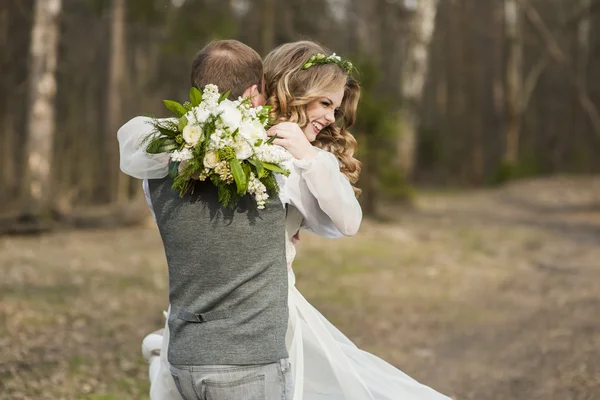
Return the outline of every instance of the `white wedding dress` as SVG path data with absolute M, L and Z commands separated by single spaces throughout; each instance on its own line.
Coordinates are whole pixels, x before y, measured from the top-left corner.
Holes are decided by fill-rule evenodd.
M 383 360 L 358 348 L 307 301 L 295 287 L 295 277 L 291 267 L 296 251 L 292 238 L 300 227 L 303 218 L 296 208 L 289 206 L 286 224 L 286 244 L 289 284 L 289 319 L 286 339 L 294 380 L 294 400 L 450 400 L 449 398 L 418 382 Z M 168 349 L 168 324 L 165 324 L 163 341 L 156 333 L 150 334 L 144 342 L 146 355 L 154 347 L 161 348 L 160 357 L 152 357 L 150 368 L 151 392 L 150 400 L 183 400 L 179 394 L 171 377 L 166 356 Z
M 327 152 L 320 151 L 312 160 L 294 160 L 289 178 L 280 181 L 282 203 L 288 204 L 286 222 L 286 251 L 289 285 L 289 316 L 286 340 L 294 377 L 294 400 L 450 400 L 449 398 L 418 382 L 383 360 L 358 348 L 307 301 L 296 288 L 292 264 L 296 254 L 296 249 L 292 239 L 301 227 L 319 235 L 332 238 L 356 233 L 363 215 L 347 178 L 340 172 L 336 157 Z M 146 118 L 137 117 L 123 126 L 118 133 L 121 155 L 121 169 L 127 174 L 142 179 L 162 178 L 166 176 L 168 159 L 163 154 L 149 155 L 140 149 L 141 140 L 151 129 Z M 154 333 L 147 335 L 142 344 L 142 353 L 150 362 L 151 400 L 182 400 L 171 377 L 167 358 L 169 335 L 167 323 L 162 334 Z M 152 206 L 145 180 L 144 188 L 151 211 Z M 152 356 L 151 352 L 160 348 L 160 356 Z

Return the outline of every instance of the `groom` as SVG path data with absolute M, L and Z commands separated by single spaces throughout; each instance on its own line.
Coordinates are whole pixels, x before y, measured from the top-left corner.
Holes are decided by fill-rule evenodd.
M 148 186 L 151 203 L 164 245 L 169 271 L 169 298 L 171 306 L 168 322 L 170 333 L 168 358 L 177 388 L 184 399 L 246 399 L 251 400 L 292 399 L 293 384 L 285 341 L 288 318 L 287 298 L 288 290 L 285 248 L 285 208 L 278 198 L 274 197 L 264 210 L 258 210 L 249 196 L 242 197 L 236 211 L 220 208 L 217 190 L 213 185 L 198 185 L 193 194 L 181 197 L 171 188 L 172 180 L 168 177 L 161 179 L 149 179 Z M 210 83 L 217 85 L 222 92 L 231 90 L 230 98 L 250 97 L 254 106 L 265 104 L 262 60 L 254 50 L 236 40 L 214 41 L 199 52 L 192 66 L 192 85 L 201 88 Z

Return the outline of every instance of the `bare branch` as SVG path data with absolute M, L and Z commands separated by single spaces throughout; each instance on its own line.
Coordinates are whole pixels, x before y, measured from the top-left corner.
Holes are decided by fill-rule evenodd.
M 518 0 L 524 9 L 525 14 L 529 20 L 534 26 L 544 41 L 551 56 L 559 63 L 564 63 L 566 59 L 565 55 L 551 31 L 548 28 L 535 8 L 525 0 Z
M 600 113 L 589 96 L 580 76 L 578 76 L 575 69 L 562 49 L 558 42 L 537 11 L 527 0 L 518 0 L 520 4 L 524 9 L 526 16 L 536 29 L 545 42 L 548 54 L 560 65 L 563 65 L 569 72 L 570 78 L 577 91 L 580 104 L 582 108 L 587 114 L 597 134 L 600 135 Z M 591 4 L 598 4 L 598 1 Z M 587 10 L 592 7 L 586 7 Z
M 580 6 L 570 17 L 565 20 L 563 24 L 563 28 L 569 28 L 579 23 L 581 19 L 594 13 L 600 11 L 600 0 L 595 0 L 587 4 Z
M 596 133 L 600 136 L 600 114 L 597 109 L 593 102 L 590 98 L 587 92 L 579 80 L 575 81 L 575 84 L 578 93 L 578 97 L 580 104 L 583 109 L 588 115 Z
M 539 59 L 535 66 L 530 70 L 526 78 L 523 86 L 523 90 L 521 102 L 520 106 L 522 112 L 525 112 L 527 109 L 533 93 L 542 74 L 542 73 L 549 63 L 549 59 L 547 54 L 543 54 Z

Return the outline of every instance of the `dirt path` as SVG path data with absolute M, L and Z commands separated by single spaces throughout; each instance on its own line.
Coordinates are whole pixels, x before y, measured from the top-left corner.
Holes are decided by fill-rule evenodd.
M 577 178 L 519 183 L 497 190 L 450 194 L 424 194 L 415 210 L 388 209 L 395 221 L 385 224 L 366 221 L 357 237 L 331 241 L 303 235 L 295 268 L 299 290 L 338 327 L 363 348 L 385 358 L 415 378 L 458 399 L 495 400 L 567 400 L 600 399 L 600 178 Z M 165 263 L 157 230 L 151 226 L 130 229 L 57 233 L 43 237 L 0 237 L 0 399 L 147 399 L 146 364 L 140 359 L 139 344 L 144 334 L 160 327 L 167 296 Z
M 583 179 L 575 181 L 565 179 L 518 184 L 495 192 L 476 195 L 471 199 L 460 197 L 457 204 L 441 201 L 439 214 L 451 224 L 459 235 L 461 224 L 466 224 L 465 230 L 475 229 L 485 245 L 479 253 L 489 252 L 501 259 L 506 257 L 504 265 L 496 265 L 496 277 L 481 278 L 464 290 L 461 301 L 490 316 L 470 323 L 452 323 L 444 330 L 445 338 L 433 348 L 436 360 L 426 374 L 459 399 L 600 399 L 600 203 L 600 181 Z M 483 261 L 470 267 L 487 269 L 491 273 L 495 265 Z

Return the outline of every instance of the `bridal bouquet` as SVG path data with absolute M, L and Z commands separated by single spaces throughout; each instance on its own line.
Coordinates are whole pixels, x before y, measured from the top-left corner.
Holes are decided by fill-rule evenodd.
M 268 121 L 269 107 L 253 108 L 249 99 L 227 100 L 229 92 L 220 94 L 216 85 L 207 85 L 202 92 L 196 88 L 190 89 L 190 101 L 183 104 L 166 99 L 163 104 L 177 117 L 163 120 L 153 119 L 152 124 L 155 129 L 145 142 L 147 154 L 170 153 L 169 175 L 175 180 L 172 187 L 182 195 L 192 192 L 197 181 L 209 181 L 218 188 L 218 200 L 223 207 L 235 206 L 239 197 L 248 194 L 253 195 L 259 209 L 263 209 L 269 197 L 277 194 L 279 189 L 274 173 L 289 174 L 283 163 L 291 157 L 283 147 L 272 145 L 264 127 Z

